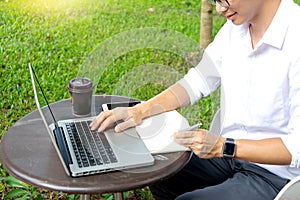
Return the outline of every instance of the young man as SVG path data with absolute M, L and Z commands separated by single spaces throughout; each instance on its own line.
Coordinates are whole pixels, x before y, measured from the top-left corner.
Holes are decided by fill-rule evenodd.
M 222 81 L 222 89 L 224 96 L 222 107 L 224 119 L 220 138 L 205 130 L 188 131 L 173 134 L 177 142 L 190 148 L 194 153 L 189 163 L 178 174 L 151 187 L 151 191 L 156 199 L 225 199 L 262 200 L 273 199 L 284 185 L 291 179 L 300 174 L 300 55 L 298 50 L 300 45 L 300 8 L 291 0 L 215 0 L 217 11 L 226 17 L 228 21 L 221 29 L 213 41 L 206 50 L 202 60 L 197 67 L 191 69 L 184 78 L 160 94 L 146 102 L 129 109 L 121 108 L 101 113 L 90 126 L 94 129 L 104 130 L 112 122 L 122 119 L 125 121 L 117 125 L 115 130 L 119 131 L 140 124 L 143 119 L 152 115 L 186 106 L 210 94 Z M 211 73 L 206 69 L 216 67 L 219 74 Z

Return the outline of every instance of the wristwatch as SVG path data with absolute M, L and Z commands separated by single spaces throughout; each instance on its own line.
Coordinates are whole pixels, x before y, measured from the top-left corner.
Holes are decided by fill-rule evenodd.
M 235 156 L 236 145 L 234 139 L 230 138 L 226 138 L 226 139 L 223 144 L 222 151 L 223 157 L 232 158 Z

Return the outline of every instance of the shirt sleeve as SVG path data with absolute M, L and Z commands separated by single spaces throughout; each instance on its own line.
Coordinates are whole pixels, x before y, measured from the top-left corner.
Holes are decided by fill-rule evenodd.
M 288 127 L 289 132 L 288 135 L 282 137 L 282 139 L 285 145 L 291 154 L 292 156 L 292 161 L 290 165 L 290 167 L 300 168 L 300 147 L 299 143 L 300 139 L 300 57 L 299 57 L 295 64 L 293 64 L 289 71 L 290 87 L 290 118 L 289 122 Z
M 232 26 L 232 23 L 228 20 L 219 31 L 214 39 L 214 41 L 208 45 L 204 52 L 201 60 L 197 66 L 189 70 L 187 74 L 178 82 L 185 88 L 189 95 L 191 104 L 195 103 L 199 99 L 207 96 L 217 89 L 221 84 L 221 80 L 220 76 L 222 69 L 222 55 L 224 55 L 224 50 L 228 49 L 229 43 L 228 43 Z
M 208 51 L 205 51 L 199 64 L 195 67 L 190 69 L 183 79 L 182 79 L 178 82 L 185 88 L 189 95 L 191 104 L 192 104 L 201 98 L 207 96 L 212 92 L 216 90 L 220 85 L 220 77 L 217 70 L 215 65 L 208 53 Z

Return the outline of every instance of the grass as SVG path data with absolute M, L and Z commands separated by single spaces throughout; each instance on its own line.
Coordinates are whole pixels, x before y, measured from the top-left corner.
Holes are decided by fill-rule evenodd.
M 32 63 L 40 77 L 40 81 L 51 103 L 70 96 L 65 88 L 69 80 L 92 68 L 95 63 L 102 66 L 103 71 L 95 73 L 88 72 L 98 84 L 96 90 L 96 94 L 119 94 L 128 95 L 142 99 L 148 99 L 158 93 L 183 76 L 186 71 L 197 63 L 198 58 L 193 57 L 197 49 L 186 49 L 188 43 L 192 47 L 199 44 L 200 10 L 200 0 L 175 0 L 171 1 L 145 0 L 134 1 L 130 0 L 66 0 L 62 1 L 54 0 L 0 0 L 0 76 L 1 80 L 0 91 L 1 98 L 0 107 L 0 139 L 12 125 L 23 116 L 36 109 L 29 76 L 28 63 Z M 192 120 L 200 118 L 206 122 L 204 127 L 208 127 L 212 115 L 211 106 L 211 101 L 209 98 L 191 108 L 180 111 Z M 125 82 L 126 78 L 133 76 L 133 71 L 139 71 L 140 79 L 149 78 L 146 82 L 132 90 L 127 87 L 125 91 L 120 85 L 128 86 Z M 37 191 L 46 198 L 57 199 L 70 199 L 75 197 L 61 193 L 55 193 L 32 187 L 26 185 L 21 188 L 28 188 L 29 192 Z M 128 198 L 152 198 L 148 191 L 143 189 L 128 193 Z M 12 188 L 10 184 L 1 179 L 0 188 L 1 192 L 0 198 L 4 198 Z M 216 17 L 215 21 L 214 34 L 225 20 Z M 6 170 L 0 165 L 0 177 L 8 177 Z M 109 194 L 104 197 L 95 194 L 94 198 L 112 198 Z M 169 39 L 168 43 L 161 43 L 161 38 Z M 173 76 L 165 76 L 171 69 Z M 125 35 L 129 32 L 134 34 L 130 37 Z M 197 115 L 188 116 L 191 111 Z M 99 60 L 92 60 L 97 55 Z M 133 86 L 135 81 L 128 84 Z M 110 57 L 114 51 L 114 56 Z M 134 46 L 130 46 L 133 42 Z
M 0 76 L 1 80 L 0 91 L 1 98 L 0 105 L 0 139 L 11 126 L 23 116 L 36 109 L 31 88 L 28 67 L 29 62 L 33 63 L 50 103 L 70 96 L 65 87 L 71 78 L 87 73 L 97 83 L 96 94 L 122 94 L 146 100 L 150 98 L 164 89 L 183 76 L 183 74 L 199 60 L 196 56 L 199 49 L 193 48 L 199 44 L 200 20 L 200 0 L 175 0 L 171 1 L 149 0 L 141 0 L 137 1 L 129 0 L 63 0 L 0 0 Z M 31 195 L 35 194 L 34 198 L 38 199 L 39 194 L 46 199 L 73 199 L 78 197 L 66 194 L 48 191 L 11 180 L 4 168 L 0 164 L 0 198 L 3 199 L 12 188 L 25 188 Z M 192 121 L 201 118 L 204 123 L 204 127 L 208 128 L 214 109 L 213 97 L 204 99 L 192 107 L 180 110 L 181 113 Z M 151 193 L 145 188 L 126 193 L 128 199 L 151 199 Z M 215 15 L 213 32 L 214 36 L 225 20 L 221 18 Z M 111 194 L 103 195 L 93 195 L 94 199 L 112 199 Z M 126 80 L 135 80 L 138 73 L 139 82 L 145 81 L 137 86 L 136 81 L 126 82 Z M 100 66 L 100 70 L 91 71 L 95 65 Z M 300 0 L 295 1 L 300 5 Z

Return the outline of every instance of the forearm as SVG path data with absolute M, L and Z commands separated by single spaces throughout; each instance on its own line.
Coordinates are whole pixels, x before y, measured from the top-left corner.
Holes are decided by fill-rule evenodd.
M 136 106 L 135 109 L 137 109 L 141 115 L 142 119 L 158 114 L 169 111 L 175 110 L 190 104 L 190 102 L 188 94 L 184 88 L 180 84 L 176 83 L 161 93 L 152 98 L 145 102 Z
M 257 140 L 247 140 L 239 139 L 241 140 L 236 140 L 236 157 L 234 158 L 262 164 L 288 165 L 291 163 L 291 155 L 280 138 L 269 138 L 271 139 Z

